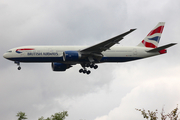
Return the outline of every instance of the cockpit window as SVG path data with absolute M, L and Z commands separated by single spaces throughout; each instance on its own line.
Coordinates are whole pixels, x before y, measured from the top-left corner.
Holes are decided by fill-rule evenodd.
M 6 52 L 10 53 L 13 51 L 10 50 Z

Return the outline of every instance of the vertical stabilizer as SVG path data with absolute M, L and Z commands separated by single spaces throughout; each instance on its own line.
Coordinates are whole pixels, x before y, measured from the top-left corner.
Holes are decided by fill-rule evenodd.
M 161 33 L 162 34 L 165 23 L 166 22 L 159 22 L 153 30 L 143 39 L 141 43 L 138 44 L 138 46 L 142 47 L 157 48 L 161 37 Z

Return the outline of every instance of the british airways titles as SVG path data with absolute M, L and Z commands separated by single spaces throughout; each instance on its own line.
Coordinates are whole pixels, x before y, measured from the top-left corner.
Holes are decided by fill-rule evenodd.
M 54 56 L 59 54 L 55 52 L 28 52 L 27 55 L 30 56 L 38 56 L 36 55 L 40 56 L 42 55 L 45 56 L 50 56 L 50 55 Z

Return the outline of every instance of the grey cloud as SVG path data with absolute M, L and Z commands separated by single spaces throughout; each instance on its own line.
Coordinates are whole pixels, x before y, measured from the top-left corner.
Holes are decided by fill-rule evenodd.
M 136 87 L 122 99 L 121 104 L 120 103 L 119 107 L 115 108 L 109 112 L 109 114 L 105 116 L 99 117 L 95 120 L 103 120 L 120 119 L 133 119 L 137 120 L 139 119 L 143 119 L 139 112 L 134 109 L 136 108 L 141 109 L 143 108 L 147 110 L 151 110 L 153 111 L 157 109 L 158 109 L 159 113 L 161 112 L 163 106 L 165 105 L 165 110 L 167 114 L 169 112 L 176 107 L 177 103 L 179 103 L 179 99 L 178 95 L 179 93 L 179 89 L 177 83 L 178 83 L 178 79 L 171 79 L 172 82 L 171 83 L 168 81 L 170 80 L 163 77 L 161 78 L 159 80 L 159 78 L 152 81 L 145 82 Z M 127 115 L 130 114 L 132 115 Z
M 16 119 L 15 115 L 18 111 L 22 111 L 26 112 L 30 120 L 39 119 L 37 118 L 43 116 L 47 117 L 56 112 L 66 110 L 70 111 L 67 120 L 78 119 L 94 119 L 106 115 L 114 114 L 116 119 L 120 117 L 124 118 L 129 115 L 120 116 L 114 112 L 116 109 L 121 111 L 127 107 L 127 110 L 131 109 L 130 113 L 135 116 L 142 117 L 134 109 L 134 107 L 144 107 L 149 108 L 150 104 L 146 104 L 144 100 L 148 100 L 155 93 L 154 100 L 155 102 L 163 90 L 167 92 L 173 88 L 177 88 L 179 76 L 177 71 L 179 71 L 179 44 L 167 50 L 168 54 L 164 55 L 137 61 L 126 63 L 101 64 L 97 70 L 93 70 L 91 76 L 83 75 L 78 73 L 80 66 L 78 65 L 64 72 L 53 72 L 49 64 L 34 64 L 22 63 L 22 70 L 18 72 L 16 66 L 12 61 L 8 61 L 1 57 L 0 70 L 1 77 L 0 92 L 1 99 L 0 118 L 4 120 Z M 0 6 L 0 30 L 1 34 L 0 37 L 1 55 L 10 48 L 27 45 L 92 45 L 114 36 L 132 28 L 138 28 L 135 32 L 124 38 L 120 45 L 137 45 L 159 21 L 165 21 L 166 23 L 160 44 L 163 45 L 172 42 L 179 42 L 179 10 L 178 6 L 180 2 L 176 0 L 174 1 L 160 1 L 154 5 L 155 1 L 140 1 L 142 0 L 130 1 L 104 0 L 96 1 L 84 1 L 80 0 L 76 1 L 65 0 L 55 1 L 21 1 L 4 1 Z M 179 98 L 175 99 L 170 92 L 166 95 L 173 98 L 167 100 L 163 103 L 174 106 L 169 102 L 178 102 Z M 172 78 L 169 89 L 159 88 L 161 81 L 166 88 L 169 83 L 168 78 Z M 163 81 L 162 76 L 167 77 L 167 80 Z M 143 90 L 151 96 L 147 96 L 142 90 Z M 162 107 L 160 101 L 156 102 Z M 154 91 L 160 91 L 157 95 Z M 180 91 L 176 89 L 171 92 Z M 135 100 L 132 103 L 131 99 Z M 150 85 L 154 86 L 152 89 Z

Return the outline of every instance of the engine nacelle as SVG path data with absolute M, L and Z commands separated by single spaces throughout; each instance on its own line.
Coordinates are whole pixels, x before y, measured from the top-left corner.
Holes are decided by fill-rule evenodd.
M 81 58 L 81 54 L 77 51 L 64 51 L 63 54 L 63 60 L 66 61 L 76 61 L 80 59 Z
M 55 71 L 66 71 L 67 68 L 69 68 L 68 65 L 61 63 L 59 63 L 53 62 L 51 66 L 52 66 L 52 70 Z

